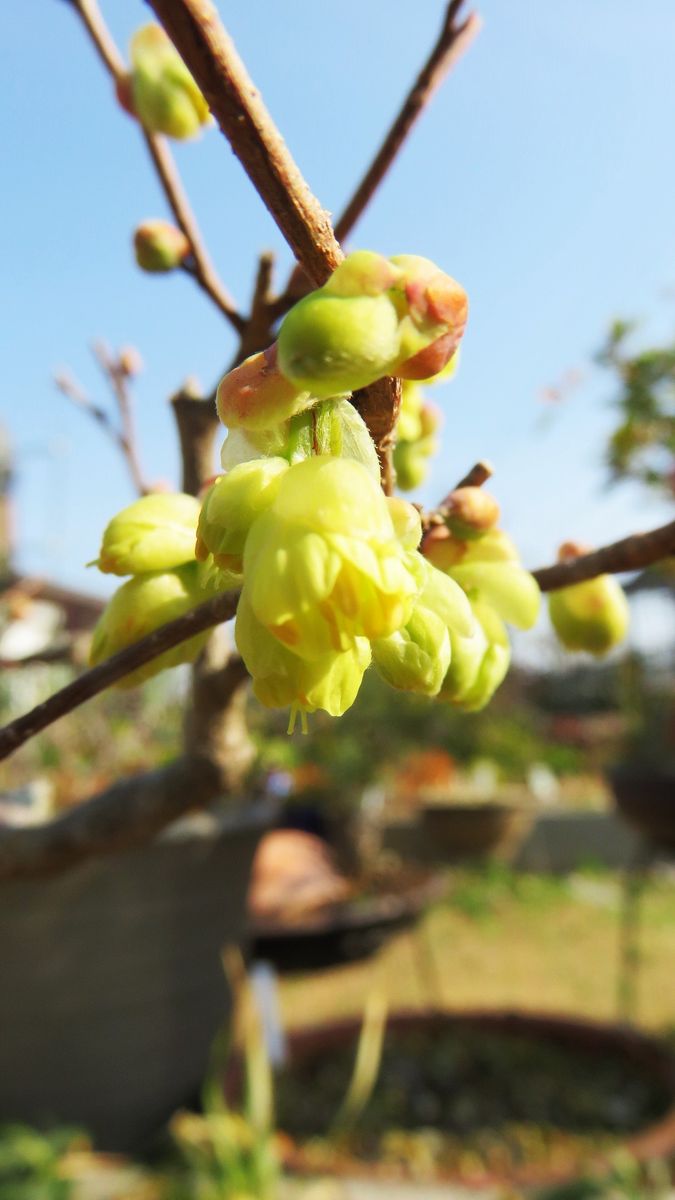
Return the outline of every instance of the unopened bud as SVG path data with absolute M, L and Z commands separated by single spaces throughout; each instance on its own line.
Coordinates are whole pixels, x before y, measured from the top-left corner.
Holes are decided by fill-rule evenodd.
M 116 591 L 107 605 L 94 631 L 90 651 L 90 665 L 94 666 L 167 623 L 185 614 L 203 599 L 197 564 L 192 563 L 173 571 L 163 572 L 151 572 L 131 578 Z M 166 668 L 195 660 L 209 637 L 208 630 L 179 644 L 118 681 L 116 686 L 125 689 L 137 685 Z
M 199 519 L 196 542 L 196 556 L 199 561 L 205 561 L 211 553 L 216 565 L 224 570 L 240 573 L 243 567 L 243 555 L 246 539 L 253 522 L 258 515 L 272 504 L 282 476 L 290 467 L 285 459 L 275 457 L 255 460 L 238 465 L 215 481 L 205 495 Z
M 356 251 L 347 256 L 332 274 L 322 290 L 336 296 L 348 297 L 381 295 L 394 286 L 400 274 L 399 269 L 394 266 L 392 262 L 376 252 L 366 251 Z
M 397 357 L 399 346 L 399 326 L 396 309 L 387 294 L 348 296 L 331 293 L 330 282 L 327 287 L 311 293 L 295 305 L 286 316 L 279 332 L 279 366 L 284 375 L 298 388 L 305 389 L 317 398 L 325 398 L 354 391 L 367 386 L 388 373 Z
M 121 348 L 118 354 L 118 364 L 122 372 L 128 378 L 133 378 L 142 372 L 144 363 L 138 350 L 132 346 L 127 346 Z
M 217 391 L 216 402 L 219 419 L 230 429 L 265 430 L 278 425 L 311 406 L 313 398 L 310 392 L 295 385 L 284 376 L 279 368 L 276 344 L 267 349 L 251 356 L 221 379 Z
M 428 457 L 420 447 L 418 442 L 399 441 L 394 449 L 393 460 L 397 485 L 402 491 L 411 491 L 420 486 L 426 478 L 429 466 Z
M 570 651 L 585 651 L 599 657 L 603 656 L 624 639 L 628 630 L 629 613 L 628 602 L 621 586 L 612 576 L 603 575 L 551 592 L 548 599 L 550 618 L 556 633 L 563 646 Z
M 142 270 L 153 273 L 169 272 L 179 267 L 191 251 L 190 243 L 183 232 L 165 220 L 156 219 L 143 222 L 136 230 L 134 236 L 134 246 L 136 261 Z
M 419 416 L 420 422 L 420 436 L 424 438 L 430 437 L 439 431 L 443 422 L 443 415 L 441 410 L 438 405 L 431 401 L 425 401 L 421 407 Z
M 445 368 L 455 353 L 464 331 L 468 312 L 468 300 L 465 292 L 459 283 L 443 272 L 430 260 L 418 256 L 403 255 L 392 258 L 391 262 L 401 270 L 401 277 L 392 294 L 396 297 L 401 318 L 399 355 L 394 373 L 403 379 L 417 380 L 433 378 Z
M 195 537 L 199 515 L 199 503 L 193 496 L 179 493 L 145 495 L 124 509 L 111 520 L 104 531 L 99 557 L 96 564 L 103 573 L 126 575 L 169 569 L 194 560 Z
M 451 533 L 459 538 L 469 540 L 480 536 L 496 525 L 500 515 L 499 506 L 494 498 L 480 487 L 468 486 L 456 489 L 450 493 L 444 504 L 446 524 Z
M 416 550 L 420 544 L 422 537 L 422 530 L 420 514 L 415 507 L 399 497 L 387 497 L 386 500 L 397 540 L 406 549 Z
M 146 130 L 153 133 L 162 133 L 178 140 L 193 137 L 209 119 L 208 105 L 188 69 L 169 38 L 160 26 L 151 23 L 136 32 L 131 43 L 131 108 Z

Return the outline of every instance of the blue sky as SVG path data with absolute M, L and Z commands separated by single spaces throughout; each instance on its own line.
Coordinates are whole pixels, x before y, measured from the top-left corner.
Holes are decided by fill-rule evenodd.
M 611 424 L 611 381 L 590 363 L 613 315 L 642 316 L 650 333 L 668 335 L 675 324 L 675 155 L 673 140 L 675 9 L 671 0 L 652 0 L 640 14 L 629 0 L 569 0 L 563 5 L 482 0 L 485 29 L 432 104 L 352 239 L 352 246 L 429 255 L 464 284 L 472 301 L 462 366 L 455 382 L 436 393 L 446 412 L 442 451 L 420 499 L 437 498 L 480 456 L 496 465 L 494 489 L 528 566 L 549 562 L 564 537 L 597 544 L 669 518 L 670 509 L 631 487 L 607 492 L 601 462 L 603 441 Z M 142 219 L 167 213 L 134 124 L 113 103 L 111 87 L 68 4 L 54 0 L 28 0 L 11 8 L 0 32 L 3 87 L 3 323 L 3 415 L 17 449 L 17 557 L 21 568 L 104 593 L 110 582 L 85 569 L 108 517 L 134 497 L 122 466 L 100 432 L 54 391 L 49 375 L 66 364 L 99 401 L 105 396 L 87 346 L 94 337 L 139 347 L 146 365 L 137 387 L 138 423 L 148 477 L 178 479 L 176 441 L 166 398 L 190 374 L 211 385 L 234 349 L 230 329 L 187 278 L 150 278 L 137 271 L 130 250 L 131 230 Z M 438 31 L 443 5 L 435 1 L 411 6 L 408 0 L 343 0 L 338 8 L 297 0 L 249 0 L 218 7 L 294 156 L 323 205 L 338 214 Z M 278 232 L 221 135 L 213 128 L 201 141 L 177 146 L 177 159 L 220 273 L 245 308 L 258 249 L 277 250 L 282 279 L 291 260 Z M 139 0 L 109 0 L 103 11 L 122 46 L 150 12 Z M 583 371 L 582 382 L 556 410 L 542 405 L 540 390 L 559 381 L 570 367 Z

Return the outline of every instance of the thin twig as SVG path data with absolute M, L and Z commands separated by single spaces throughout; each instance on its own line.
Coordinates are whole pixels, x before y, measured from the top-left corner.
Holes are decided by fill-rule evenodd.
M 163 653 L 191 637 L 235 616 L 239 593 L 225 592 L 210 599 L 173 621 L 168 623 L 86 672 L 31 710 L 0 729 L 0 761 L 7 757 L 32 737 L 106 688 Z
M 634 534 L 592 552 L 532 572 L 542 591 L 549 592 L 604 574 L 611 574 L 642 569 L 675 554 L 675 520 L 656 529 L 643 533 Z
M 131 395 L 129 389 L 129 378 L 118 357 L 112 354 L 103 341 L 95 341 L 92 346 L 92 352 L 110 389 L 117 404 L 121 427 L 117 434 L 118 441 L 127 464 L 134 485 L 140 496 L 148 494 L 152 489 L 145 479 L 141 465 L 134 422 Z
M 210 258 L 184 189 L 171 151 L 165 138 L 143 130 L 144 139 L 166 198 L 175 219 L 191 246 L 192 268 L 191 273 L 199 285 L 237 332 L 242 333 L 245 323 L 219 278 Z M 127 77 L 126 65 L 105 23 L 95 0 L 72 0 L 73 7 L 80 17 L 104 65 L 117 85 Z
M 296 256 L 314 284 L 322 285 L 343 257 L 326 213 L 311 192 L 275 125 L 223 25 L 212 0 L 148 0 L 151 4 L 199 86 L 230 145 Z
M 378 151 L 363 175 L 335 226 L 336 238 L 341 244 L 348 236 L 387 175 L 417 121 L 452 68 L 469 47 L 482 28 L 482 19 L 476 14 L 470 14 L 462 23 L 457 22 L 465 0 L 452 0 L 447 9 L 439 36 L 427 59 L 406 96 Z M 297 266 L 293 271 L 283 293 L 273 301 L 274 318 L 282 316 L 294 302 L 308 290 L 308 284 L 303 271 Z
M 123 429 L 116 429 L 109 413 L 91 399 L 81 386 L 69 373 L 64 371 L 57 373 L 53 378 L 58 391 L 94 420 L 110 439 L 119 451 L 127 464 L 134 486 L 141 496 L 151 490 L 144 480 L 137 451 L 129 407 L 130 398 L 122 381 L 120 382 L 124 395 L 122 403 L 118 400 Z M 111 386 L 118 392 L 111 375 L 106 368 L 103 372 Z M 102 365 L 96 350 L 97 361 Z
M 484 460 L 479 460 L 455 486 L 454 490 L 467 487 L 481 487 L 494 473 L 494 469 L 488 461 Z M 442 501 L 440 507 L 446 502 L 447 496 L 446 500 Z
M 451 69 L 469 47 L 482 27 L 482 19 L 476 14 L 471 14 L 461 24 L 456 22 L 465 0 L 454 0 L 448 5 L 440 35 L 427 60 L 408 93 L 400 110 L 388 131 L 380 148 L 355 190 L 344 211 L 334 227 L 338 242 L 343 242 L 352 230 L 388 172 L 414 126 Z
M 208 253 L 198 225 L 179 175 L 174 158 L 168 143 L 164 137 L 144 131 L 144 138 L 165 195 L 175 219 L 190 244 L 192 262 L 187 271 L 240 335 L 245 327 L 245 320 L 238 312 L 234 303 L 219 278 Z
M 5 758 L 36 734 L 118 680 L 162 653 L 197 633 L 231 618 L 235 614 L 239 593 L 223 593 L 200 605 L 187 614 L 167 624 L 78 678 L 32 710 L 0 729 L 0 760 Z M 651 531 L 633 535 L 589 554 L 532 572 L 542 591 L 546 592 L 606 573 L 618 573 L 642 568 L 675 554 L 675 521 Z

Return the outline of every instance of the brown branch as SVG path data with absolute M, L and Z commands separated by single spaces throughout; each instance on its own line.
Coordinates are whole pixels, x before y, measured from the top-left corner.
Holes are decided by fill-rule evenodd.
M 639 570 L 675 554 L 675 520 L 654 530 L 629 536 L 595 551 L 532 572 L 542 591 L 548 592 L 604 574 Z
M 196 496 L 205 482 L 214 474 L 214 442 L 219 423 L 213 398 L 203 399 L 192 390 L 192 386 L 188 381 L 170 400 L 179 436 L 182 466 L 182 491 Z
M 484 460 L 479 460 L 455 486 L 454 490 L 467 487 L 481 487 L 494 473 L 494 469 L 488 461 Z M 439 507 L 441 509 L 447 500 L 447 496 Z
M 120 376 L 119 381 L 114 380 L 108 365 L 104 366 L 100 353 L 100 343 L 94 352 L 117 399 L 122 425 L 122 430 L 116 428 L 108 412 L 93 401 L 75 379 L 67 372 L 59 372 L 54 377 L 54 382 L 59 391 L 80 409 L 96 421 L 120 452 L 126 463 L 134 486 L 141 496 L 151 490 L 144 480 L 137 451 L 130 408 L 130 399 L 126 386 L 126 380 Z
M 118 852 L 143 843 L 171 822 L 191 809 L 209 804 L 222 792 L 222 785 L 214 766 L 203 758 L 186 756 L 163 768 L 135 778 L 118 782 L 105 791 L 53 821 L 33 827 L 0 830 L 0 879 L 41 876 L 60 871 L 92 857 Z
M 145 479 L 140 460 L 133 415 L 131 395 L 129 389 L 129 376 L 118 356 L 113 355 L 103 341 L 96 341 L 91 349 L 104 377 L 110 388 L 117 405 L 121 426 L 117 436 L 117 440 L 127 464 L 133 484 L 140 495 L 147 495 L 152 489 Z
M 364 175 L 335 226 L 336 237 L 341 244 L 352 230 L 388 172 L 417 121 L 451 69 L 468 48 L 482 27 L 482 19 L 476 14 L 472 14 L 460 24 L 456 22 L 465 0 L 453 0 L 448 7 L 440 34 L 427 60 L 408 93 L 400 110 L 388 131 L 380 148 Z
M 166 624 L 80 676 L 27 713 L 0 728 L 0 761 L 6 758 L 27 741 L 57 720 L 137 668 L 144 665 L 165 651 L 195 635 L 235 616 L 239 593 L 225 592 L 211 598 L 177 619 Z
M 357 186 L 335 226 L 335 233 L 340 244 L 347 238 L 386 176 L 417 121 L 452 68 L 468 48 L 482 27 L 482 19 L 476 14 L 471 14 L 460 24 L 456 23 L 465 0 L 450 0 L 439 36 L 389 129 L 380 148 Z M 296 266 L 291 275 L 284 291 L 273 303 L 274 318 L 282 316 L 295 301 L 307 292 L 310 286 L 302 269 Z
M 237 332 L 241 333 L 245 323 L 219 278 L 209 256 L 196 220 L 181 182 L 169 145 L 165 138 L 143 130 L 144 139 L 166 198 L 177 223 L 190 243 L 193 263 L 190 272 L 200 286 Z M 127 67 L 105 23 L 95 0 L 72 0 L 72 6 L 79 15 L 104 65 L 117 85 L 127 77 Z
M 311 192 L 279 133 L 221 21 L 212 0 L 148 0 L 195 79 L 233 150 L 296 256 L 314 284 L 322 285 L 343 257 L 327 215 Z

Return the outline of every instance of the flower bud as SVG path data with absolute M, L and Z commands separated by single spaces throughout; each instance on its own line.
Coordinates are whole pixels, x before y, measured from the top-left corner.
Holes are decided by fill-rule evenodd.
M 368 385 L 389 372 L 396 359 L 399 347 L 397 312 L 388 295 L 343 296 L 333 294 L 328 286 L 306 296 L 293 307 L 283 321 L 278 338 L 279 366 L 283 374 L 296 388 L 306 390 L 319 399 L 354 391 Z
M 429 260 L 419 256 L 402 255 L 391 258 L 391 262 L 401 270 L 401 276 L 392 292 L 400 317 L 400 334 L 399 355 L 394 373 L 403 379 L 416 380 L 433 378 L 445 368 L 455 353 L 463 334 L 467 319 L 468 303 L 464 288 Z
M 423 434 L 421 414 L 423 407 L 423 394 L 417 385 L 405 380 L 402 387 L 401 405 L 395 429 L 397 441 L 416 442 Z
M 126 346 L 121 348 L 118 354 L 118 365 L 125 376 L 130 379 L 135 377 L 143 371 L 143 361 L 139 351 L 134 346 Z
M 209 119 L 208 105 L 191 74 L 169 38 L 160 26 L 151 23 L 137 31 L 131 42 L 130 54 L 132 66 L 131 79 L 131 103 L 134 112 L 146 130 L 152 133 L 161 133 L 180 140 L 193 137 Z
M 199 503 L 193 496 L 180 493 L 162 493 L 145 495 L 124 509 L 111 520 L 104 531 L 97 566 L 102 572 L 120 575 L 135 575 L 150 571 L 162 571 L 193 561 L 195 557 L 194 545 L 200 508 Z
M 419 604 L 414 609 L 407 623 L 389 637 L 373 641 L 372 646 L 373 660 L 378 672 L 385 681 L 396 689 L 431 696 L 438 693 L 450 663 L 451 653 L 449 633 L 442 619 L 430 609 Z
M 403 491 L 412 491 L 421 485 L 427 477 L 429 467 L 428 456 L 420 449 L 418 441 L 399 441 L 394 448 L 393 457 L 393 463 L 396 474 L 396 484 Z
M 255 616 L 245 590 L 239 602 L 235 627 L 236 645 L 253 680 L 253 691 L 259 701 L 270 708 L 290 706 L 303 714 L 321 709 L 333 716 L 341 716 L 354 702 L 371 657 L 370 646 L 366 638 L 357 638 L 351 648 L 342 652 L 331 651 L 313 661 L 300 658 L 271 635 Z
M 479 537 L 496 524 L 500 515 L 499 506 L 492 496 L 481 488 L 468 486 L 456 489 L 451 492 L 444 503 L 445 518 L 448 529 L 457 537 L 468 540 Z
M 219 418 L 228 428 L 242 428 L 255 431 L 262 431 L 279 424 L 310 407 L 314 400 L 309 391 L 297 387 L 286 378 L 279 369 L 276 344 L 266 350 L 251 356 L 223 377 L 218 387 L 216 401 Z
M 585 651 L 599 657 L 604 655 L 625 638 L 628 626 L 629 610 L 625 594 L 616 579 L 607 574 L 550 593 L 548 598 L 550 618 L 556 633 L 563 646 L 570 651 Z
M 138 226 L 134 234 L 134 246 L 136 261 L 142 270 L 152 273 L 164 273 L 177 269 L 190 253 L 191 249 L 188 239 L 180 230 L 165 220 L 155 219 L 146 221 Z
M 394 266 L 392 262 L 376 252 L 366 251 L 355 251 L 348 255 L 334 271 L 321 291 L 332 295 L 345 297 L 378 296 L 386 292 L 395 285 L 400 275 L 400 270 Z
M 191 563 L 173 571 L 145 573 L 128 580 L 112 596 L 94 630 L 90 652 L 90 664 L 94 666 L 193 608 L 203 599 L 197 564 Z M 135 686 L 167 668 L 186 662 L 194 661 L 205 644 L 209 634 L 207 630 L 167 651 L 118 681 L 116 686 L 125 689 Z
M 420 425 L 420 437 L 425 438 L 431 437 L 438 432 L 443 423 L 443 415 L 438 405 L 431 401 L 425 401 L 421 407 L 419 415 Z
M 459 705 L 465 711 L 478 711 L 487 705 L 507 674 L 511 657 L 510 643 L 502 621 L 489 607 L 476 604 L 474 610 L 476 616 L 483 629 L 488 643 L 475 679 L 471 685 L 462 695 Z
M 206 561 L 211 554 L 216 565 L 224 570 L 239 573 L 243 570 L 243 554 L 246 539 L 253 521 L 263 511 L 270 506 L 277 492 L 281 477 L 290 467 L 285 459 L 275 457 L 242 463 L 214 482 L 204 497 L 198 524 L 195 553 L 198 561 Z

